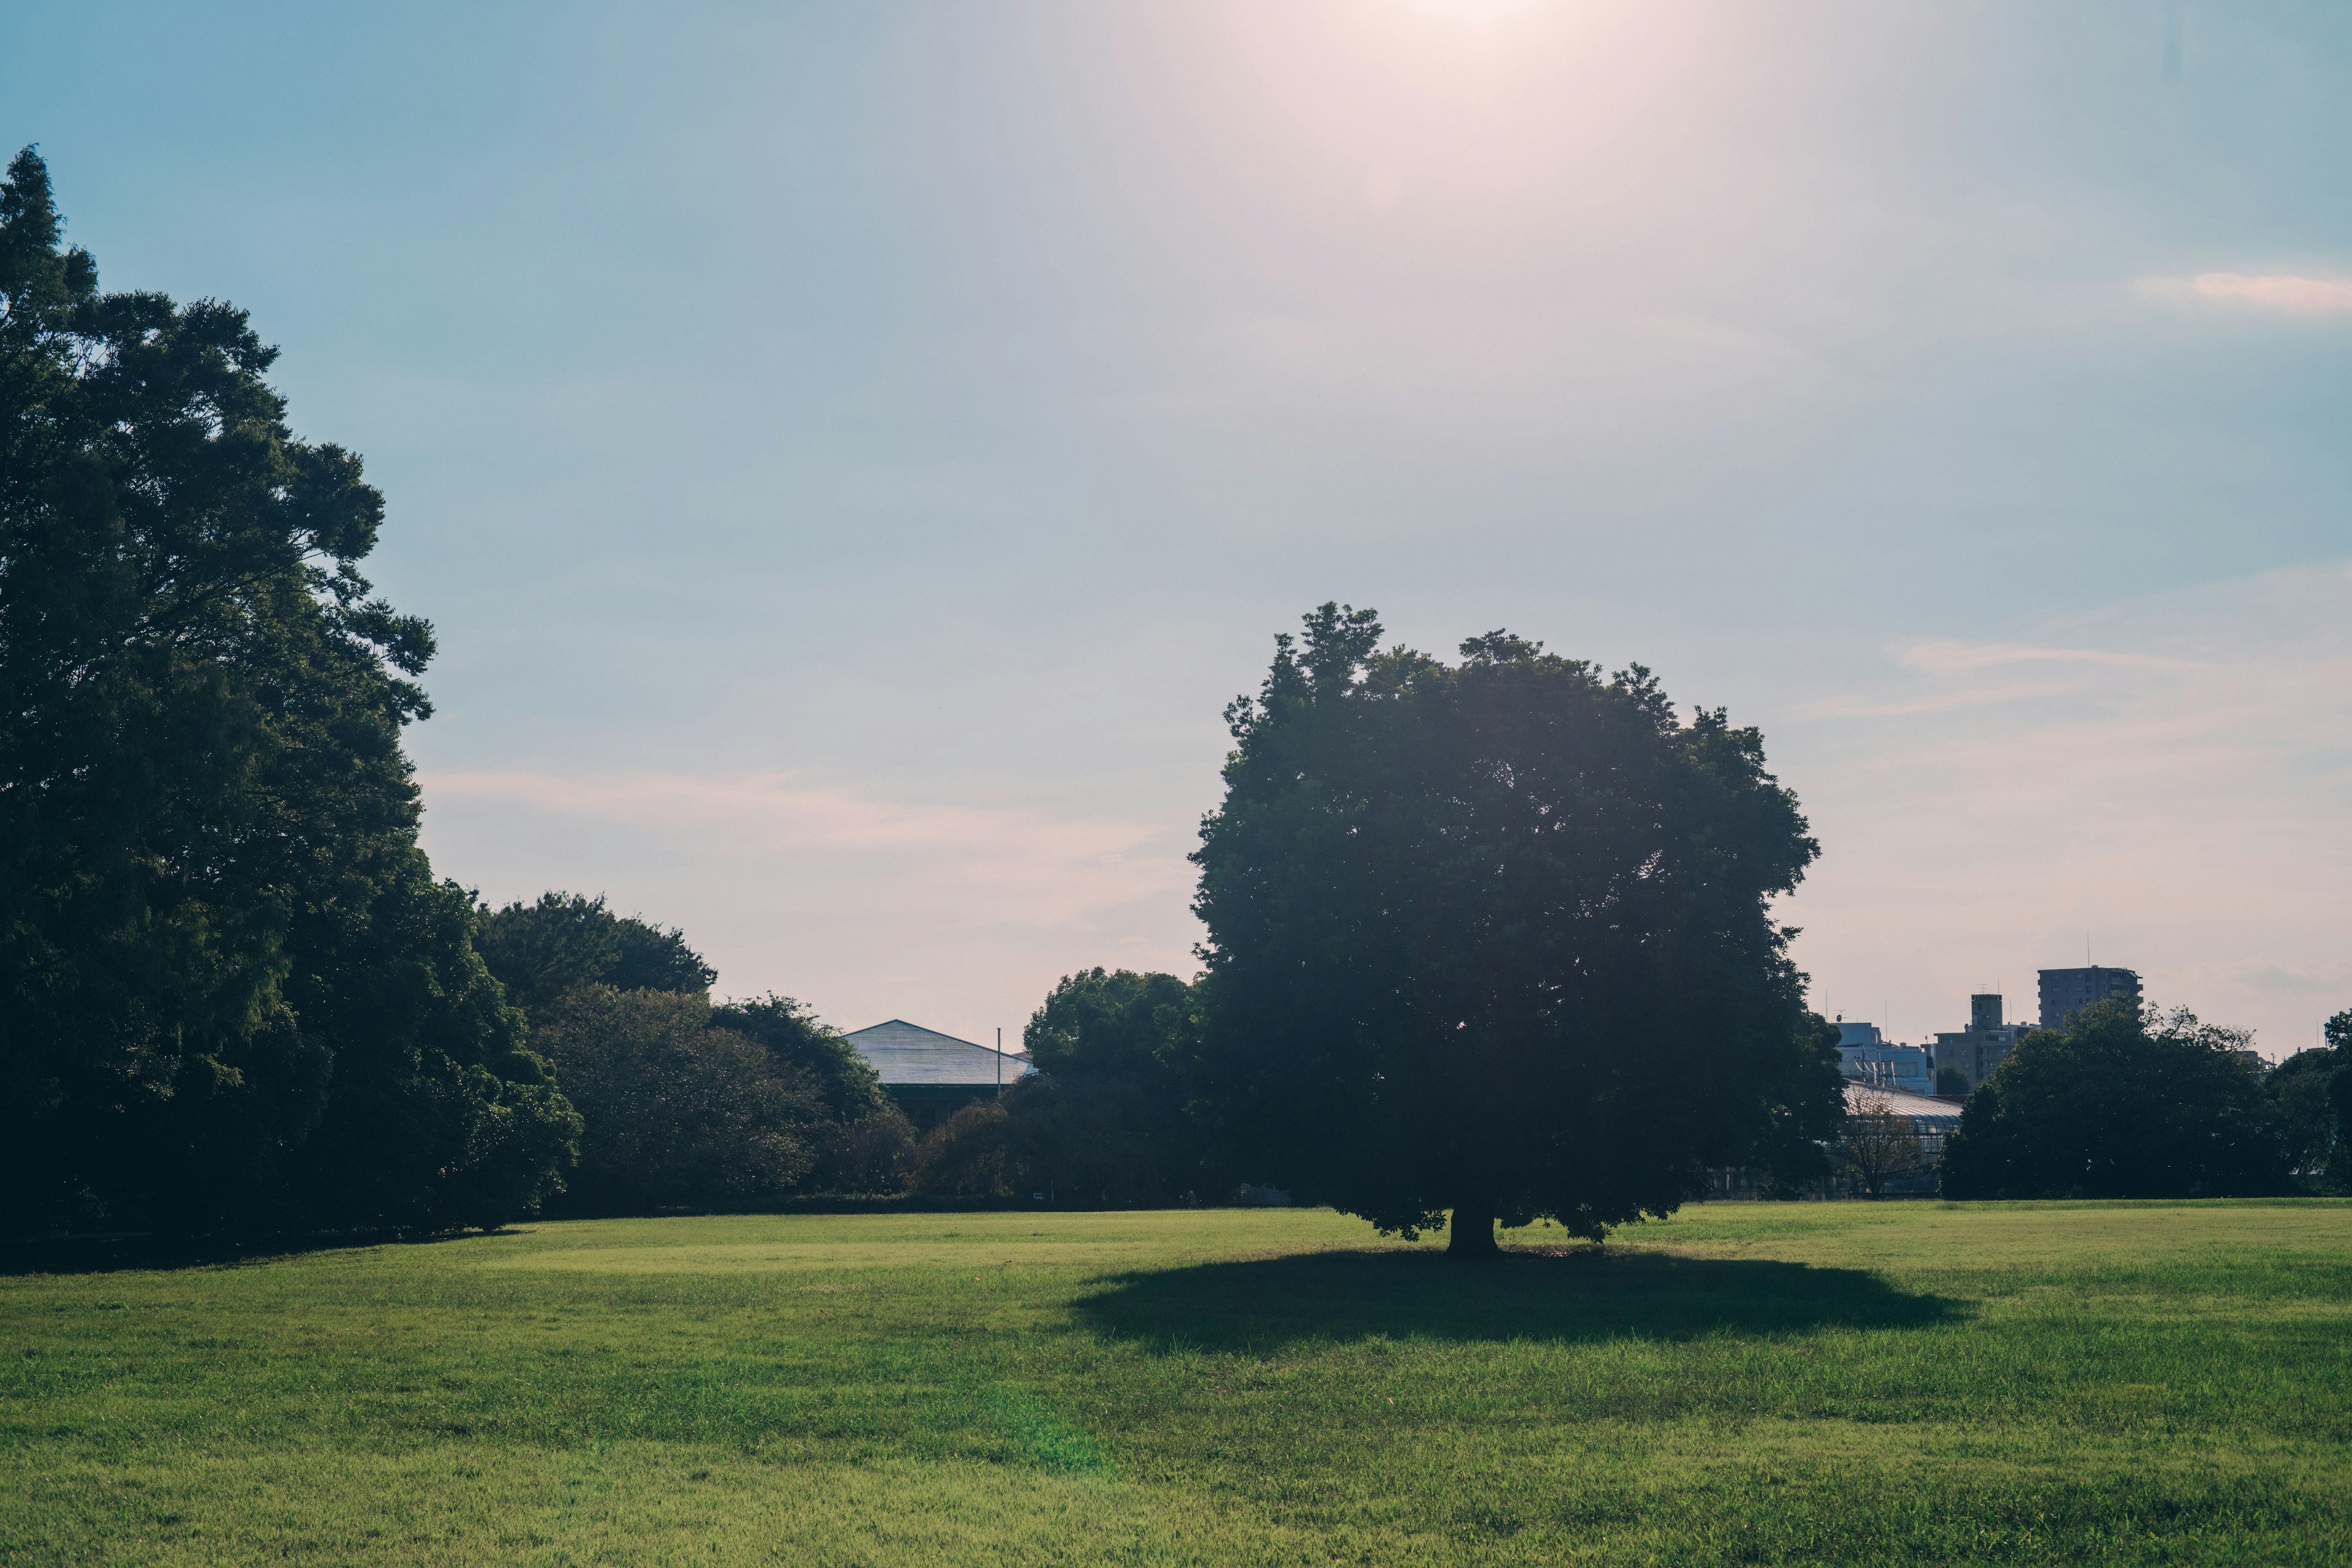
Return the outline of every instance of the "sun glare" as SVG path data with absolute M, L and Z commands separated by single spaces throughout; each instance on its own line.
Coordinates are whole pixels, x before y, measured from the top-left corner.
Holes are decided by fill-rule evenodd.
M 1449 20 L 1483 23 L 1503 19 L 1536 8 L 1543 0 L 1402 0 L 1405 8 L 1415 13 Z

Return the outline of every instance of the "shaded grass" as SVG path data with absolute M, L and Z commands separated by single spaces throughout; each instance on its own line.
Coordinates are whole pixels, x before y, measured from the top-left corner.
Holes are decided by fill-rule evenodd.
M 1756 1258 L 1698 1258 L 1663 1253 L 1580 1247 L 1558 1252 L 1516 1251 L 1481 1271 L 1428 1253 L 1378 1249 L 1246 1259 L 1133 1272 L 1076 1304 L 1083 1319 L 1105 1331 L 1136 1337 L 1165 1351 L 1181 1346 L 1234 1351 L 1271 1351 L 1294 1342 L 1339 1342 L 1376 1336 L 1450 1341 L 1528 1340 L 1566 1342 L 1630 1337 L 1683 1340 L 1720 1333 L 1790 1335 L 1827 1328 L 1917 1328 L 1963 1312 L 1963 1304 L 1933 1295 L 1906 1293 L 1867 1271 Z
M 1471 1270 L 1323 1213 L 771 1216 L 567 1223 L 429 1246 L 356 1247 L 255 1260 L 0 1278 L 0 1561 L 10 1563 L 1134 1563 L 2346 1562 L 2352 1521 L 2352 1205 L 1715 1205 L 1627 1234 L 1596 1257 L 1540 1231 L 1517 1235 L 1543 1252 Z

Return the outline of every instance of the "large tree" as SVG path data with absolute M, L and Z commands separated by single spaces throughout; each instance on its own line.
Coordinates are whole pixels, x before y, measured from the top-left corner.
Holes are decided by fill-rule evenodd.
M 600 984 L 620 989 L 706 994 L 717 974 L 687 941 L 681 931 L 612 911 L 604 900 L 552 889 L 529 904 L 519 900 L 499 909 L 479 908 L 477 947 L 512 1002 L 529 1013 L 583 985 Z
M 2262 1091 L 2262 1069 L 2244 1032 L 2202 1024 L 2183 1009 L 2163 1015 L 2120 999 L 2093 1005 L 2074 1015 L 2064 1029 L 2028 1032 L 1965 1104 L 1959 1128 L 1946 1141 L 1941 1162 L 1941 1191 L 1948 1198 L 2151 1198 L 2255 1195 L 2287 1191 L 2292 1158 L 2285 1130 Z
M 2269 1114 L 2279 1129 L 2288 1170 L 2305 1189 L 2339 1194 L 2352 1188 L 2352 1150 L 2346 1149 L 2335 1090 L 2346 1076 L 2346 1050 L 2333 1046 L 2303 1050 L 2264 1074 L 2262 1086 Z
M 913 1154 L 916 1130 L 883 1089 L 877 1072 L 839 1031 L 821 1022 L 809 1005 L 779 993 L 754 999 L 731 1001 L 713 1008 L 712 1026 L 740 1034 L 765 1050 L 780 1073 L 806 1085 L 823 1107 L 828 1121 L 818 1137 L 816 1161 L 803 1184 L 817 1190 L 844 1193 L 896 1191 L 904 1183 Z
M 1374 614 L 1327 605 L 1307 617 L 1303 645 L 1283 637 L 1259 696 L 1233 704 L 1225 800 L 1203 824 L 1197 910 L 1207 928 L 1198 1099 L 1249 1174 L 1409 1234 L 1452 1220 L 1451 1249 L 1475 1257 L 1495 1250 L 1494 1227 L 1549 1216 L 1582 1237 L 1677 1207 L 1716 1166 L 1759 1163 L 1833 1131 L 1840 1109 L 1833 1052 L 1809 1017 L 1770 900 L 1794 887 L 1816 851 L 1793 796 L 1766 771 L 1759 735 L 1704 710 L 1684 723 L 1647 670 L 1611 675 L 1500 632 L 1465 642 L 1456 666 L 1381 643 Z
M 376 598 L 358 566 L 373 546 L 384 508 L 353 453 L 295 439 L 264 374 L 274 359 L 236 309 L 145 293 L 100 294 L 91 258 L 64 245 L 46 167 L 27 149 L 0 184 L 0 1172 L 19 1224 L 92 1219 L 181 1226 L 488 1224 L 522 1210 L 551 1188 L 577 1124 L 472 946 L 470 900 L 434 876 L 416 843 L 418 803 L 400 731 L 430 710 L 415 680 L 434 648 L 430 626 Z
M 1192 987 L 1174 974 L 1097 968 L 1065 976 L 1030 1018 L 1023 1040 L 1038 1071 L 1006 1093 L 1004 1104 L 1014 1119 L 1014 1147 L 1024 1162 L 1027 1187 L 1085 1201 L 1131 1205 L 1168 1203 L 1231 1185 L 1207 1163 L 1200 1126 L 1187 1112 L 1187 1068 L 1196 1028 Z
M 1203 1138 L 1186 1108 L 1188 1066 L 1194 1030 L 1192 987 L 1172 974 L 1097 968 L 1065 976 L 1031 1016 L 1023 1039 L 1038 1071 L 1013 1085 L 994 1102 L 967 1109 L 924 1141 L 915 1175 L 919 1187 L 934 1193 L 1043 1193 L 1060 1202 L 1124 1205 L 1164 1205 L 1228 1186 L 1204 1162 Z
M 591 985 L 570 990 L 534 1015 L 534 1039 L 555 1063 L 562 1082 L 584 1118 L 580 1160 L 565 1205 L 577 1212 L 642 1212 L 661 1207 L 700 1206 L 784 1192 L 796 1186 L 816 1163 L 831 1122 L 814 1076 L 781 1065 L 761 1045 L 734 1029 L 715 1026 L 709 998 L 697 993 Z

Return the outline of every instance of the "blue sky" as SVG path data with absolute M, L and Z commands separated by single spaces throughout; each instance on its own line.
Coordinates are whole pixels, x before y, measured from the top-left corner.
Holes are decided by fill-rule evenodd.
M 376 581 L 441 629 L 434 719 L 413 732 L 436 866 L 496 900 L 571 887 L 686 928 L 733 994 L 785 989 L 849 1028 L 897 1015 L 970 1036 L 1019 1025 L 1058 974 L 1094 963 L 1191 970 L 1186 848 L 1216 792 L 1223 701 L 1255 684 L 1276 633 L 1325 597 L 1378 606 L 1399 638 L 1437 650 L 1499 625 L 1577 655 L 1653 665 L 1676 697 L 1759 724 L 1825 850 L 1789 911 L 1821 1007 L 1910 1037 L 1958 1025 L 1982 985 L 2030 1006 L 2033 969 L 2095 957 L 2284 1053 L 2352 992 L 2352 11 L 2328 5 L 1548 5 L 1496 0 L 1102 6 L 13 6 L 0 20 L 0 140 L 39 143 L 105 284 L 235 300 L 273 342 L 299 429 L 362 450 L 392 503 Z

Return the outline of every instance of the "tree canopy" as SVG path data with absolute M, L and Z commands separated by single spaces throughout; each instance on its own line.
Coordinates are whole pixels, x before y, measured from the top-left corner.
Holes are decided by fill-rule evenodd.
M 856 1192 L 895 1188 L 906 1174 L 914 1131 L 887 1099 L 871 1065 L 806 1005 L 783 994 L 713 1004 L 708 994 L 716 973 L 678 929 L 614 912 L 604 897 L 558 891 L 478 911 L 483 958 L 528 1019 L 585 1120 L 580 1167 L 565 1206 L 572 1212 L 636 1211 L 729 1202 L 802 1187 Z
M 999 1100 L 967 1108 L 931 1135 L 919 1152 L 916 1181 L 927 1192 L 974 1194 L 1042 1193 L 1056 1200 L 1122 1205 L 1163 1205 L 1212 1194 L 1231 1184 L 1206 1163 L 1201 1128 L 1187 1113 L 1187 1081 L 1194 1022 L 1192 987 L 1176 975 L 1097 968 L 1065 976 L 1031 1016 L 1023 1039 L 1037 1072 L 1007 1089 Z
M 1611 675 L 1500 631 L 1466 641 L 1454 666 L 1399 647 L 1383 652 L 1376 616 L 1328 604 L 1307 616 L 1303 642 L 1282 637 L 1261 693 L 1233 704 L 1224 802 L 1203 822 L 1196 910 L 1208 929 L 1198 1065 L 1200 1107 L 1250 1175 L 1409 1233 L 1453 1219 L 1455 1249 L 1491 1252 L 1494 1225 L 1549 1216 L 1582 1237 L 1677 1207 L 1714 1166 L 1756 1163 L 1833 1133 L 1841 1110 L 1835 1054 L 1809 1016 L 1769 901 L 1795 886 L 1817 851 L 1793 796 L 1766 771 L 1760 735 L 1707 710 L 1683 723 L 1652 674 L 1637 666 Z
M 819 1161 L 829 1119 L 823 1096 L 811 1076 L 782 1067 L 761 1044 L 734 1030 L 715 1026 L 709 1001 L 700 994 L 593 984 L 567 991 L 535 1016 L 535 1038 L 555 1064 L 560 1079 L 583 1115 L 581 1158 L 566 1205 L 584 1212 L 643 1212 L 659 1207 L 697 1205 L 786 1191 L 797 1185 Z
M 2287 1170 L 2307 1189 L 2336 1194 L 2352 1192 L 2352 1149 L 2347 1149 L 2342 1137 L 2337 1089 L 2347 1079 L 2345 1050 L 2333 1046 L 2300 1051 L 2263 1075 L 2262 1089 L 2271 1115 L 2280 1131 Z
M 0 182 L 0 1173 L 27 1224 L 86 1217 L 184 1226 L 489 1224 L 523 1210 L 553 1187 L 578 1123 L 473 947 L 470 900 L 434 876 L 416 842 L 418 801 L 400 731 L 431 710 L 415 679 L 434 651 L 431 626 L 378 598 L 361 571 L 385 512 L 355 453 L 295 439 L 265 374 L 275 357 L 234 307 L 142 292 L 101 294 L 91 257 L 64 244 L 46 166 L 28 148 Z
M 1951 1198 L 2156 1198 L 2257 1195 L 2286 1191 L 2290 1160 L 2281 1124 L 2263 1094 L 2263 1070 L 2243 1032 L 2201 1023 L 2183 1009 L 2165 1015 L 2117 999 L 2095 1004 L 2075 1014 L 2063 1030 L 2038 1029 L 2027 1033 L 1968 1100 L 1942 1156 L 1942 1192 Z
M 503 984 L 509 1000 L 527 1010 L 542 1006 L 577 987 L 600 984 L 618 989 L 704 994 L 717 976 L 714 970 L 688 944 L 681 930 L 660 928 L 638 917 L 616 915 L 604 899 L 551 890 L 530 903 L 517 901 L 497 910 L 481 908 L 477 944 L 492 973 Z

